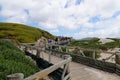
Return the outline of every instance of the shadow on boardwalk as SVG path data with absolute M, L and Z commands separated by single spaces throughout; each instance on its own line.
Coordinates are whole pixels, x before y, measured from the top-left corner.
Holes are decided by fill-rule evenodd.
M 115 74 L 106 72 L 96 69 L 83 65 L 75 62 L 71 62 L 70 67 L 70 69 L 72 80 L 120 80 L 120 76 L 119 76 Z M 51 62 L 54 64 L 62 60 L 62 59 L 55 56 L 52 56 L 52 58 Z M 44 53 L 44 59 L 48 60 L 46 59 L 48 59 L 48 54 Z

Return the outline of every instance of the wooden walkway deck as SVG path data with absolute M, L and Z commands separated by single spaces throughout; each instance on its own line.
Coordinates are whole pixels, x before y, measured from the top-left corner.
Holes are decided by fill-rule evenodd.
M 71 62 L 70 65 L 70 69 L 72 80 L 120 80 L 120 76 L 118 76 L 118 75 L 106 72 L 96 69 L 83 65 L 75 62 Z M 62 59 L 55 56 L 52 56 L 51 62 L 54 64 L 57 63 L 62 60 Z M 48 60 L 46 59 L 48 59 L 48 54 L 44 53 L 44 59 Z

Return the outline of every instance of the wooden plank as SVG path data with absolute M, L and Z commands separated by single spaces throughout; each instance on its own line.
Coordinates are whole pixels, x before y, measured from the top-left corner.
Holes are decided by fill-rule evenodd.
M 71 57 L 69 57 L 69 58 L 58 63 L 46 69 L 34 74 L 35 75 L 33 75 L 29 77 L 24 79 L 25 80 L 38 80 L 42 78 L 47 76 L 49 74 L 61 67 L 61 66 L 66 64 L 70 62 L 71 61 Z

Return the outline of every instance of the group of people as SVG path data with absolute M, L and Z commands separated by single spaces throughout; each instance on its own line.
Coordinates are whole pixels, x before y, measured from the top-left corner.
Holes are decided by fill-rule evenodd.
M 48 47 L 46 46 L 50 46 L 54 44 L 59 44 L 63 42 L 70 41 L 71 41 L 71 38 L 69 37 L 56 37 L 54 41 L 52 38 L 48 39 L 47 39 L 43 37 L 37 41 L 36 46 L 41 46 L 42 47 L 43 46 Z
M 52 43 L 55 44 L 53 43 L 58 44 L 60 42 L 68 41 L 69 40 L 70 42 L 71 38 L 67 37 L 56 37 L 55 40 L 51 39 L 48 39 L 48 43 Z
M 55 42 L 55 44 L 61 43 L 62 42 L 71 41 L 71 38 L 69 37 L 56 37 Z

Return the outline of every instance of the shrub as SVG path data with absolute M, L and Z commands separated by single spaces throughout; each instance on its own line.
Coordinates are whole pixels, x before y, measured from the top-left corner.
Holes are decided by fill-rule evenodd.
M 93 55 L 94 51 L 90 51 L 84 50 L 83 52 L 86 57 L 90 57 L 93 58 Z M 72 53 L 76 55 L 80 55 L 80 52 L 76 50 L 72 51 Z M 100 57 L 100 53 L 96 52 L 95 53 L 95 58 L 99 58 Z
M 93 58 L 93 55 L 94 51 L 84 51 L 82 52 L 86 55 L 85 56 Z M 95 53 L 95 58 L 99 58 L 100 57 L 100 53 L 96 52 Z
M 39 72 L 39 68 L 30 60 L 26 58 L 24 53 L 17 48 L 16 46 L 9 42 L 8 41 L 0 40 L 0 80 L 5 80 L 7 75 L 17 73 L 23 73 L 25 76 L 26 77 L 31 75 L 37 72 L 38 70 Z

